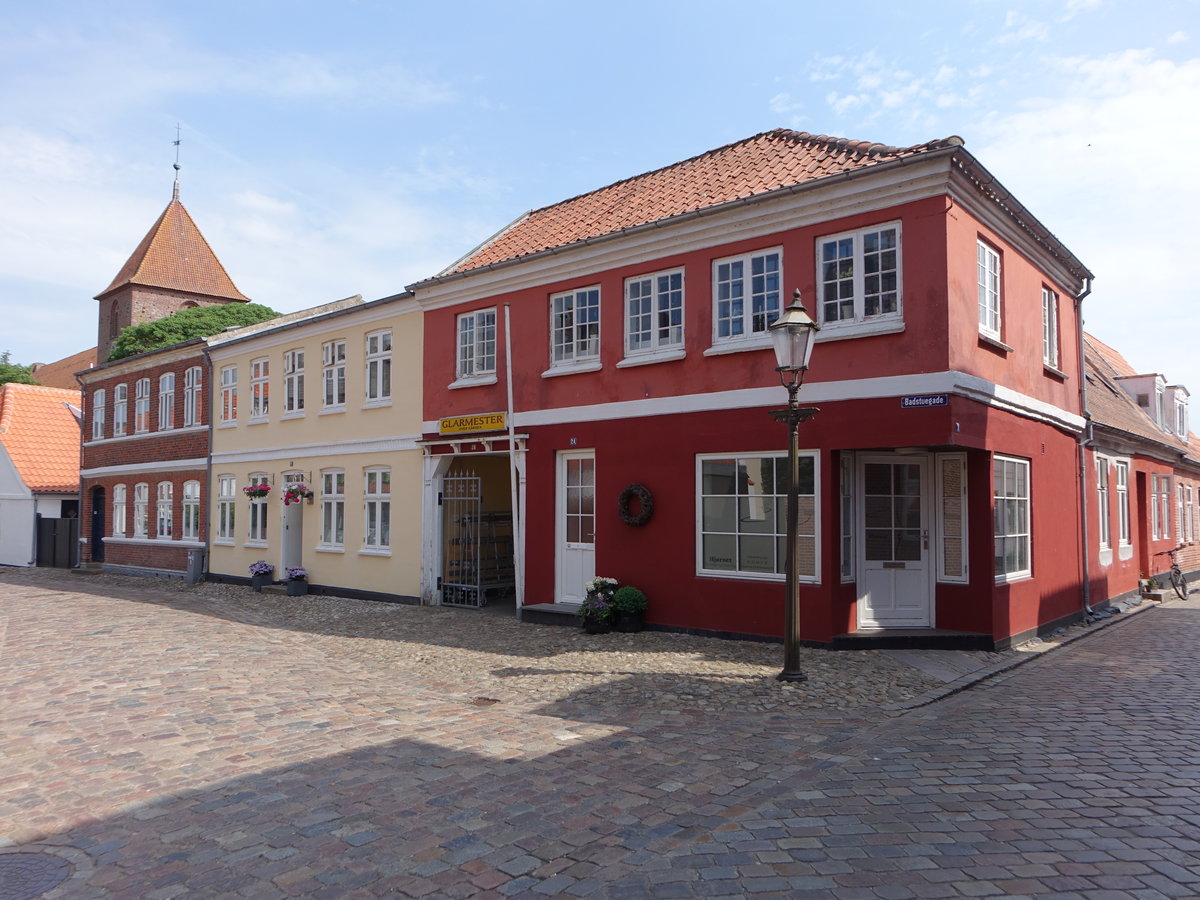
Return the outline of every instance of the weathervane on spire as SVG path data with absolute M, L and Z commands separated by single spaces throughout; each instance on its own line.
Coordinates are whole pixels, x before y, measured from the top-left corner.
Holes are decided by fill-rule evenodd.
M 177 133 L 176 139 L 173 143 L 175 147 L 175 160 L 173 167 L 176 172 L 173 189 L 173 199 L 178 200 L 179 196 L 179 171 L 181 167 L 179 160 L 181 138 L 180 134 L 181 130 L 180 124 L 178 122 L 176 127 Z

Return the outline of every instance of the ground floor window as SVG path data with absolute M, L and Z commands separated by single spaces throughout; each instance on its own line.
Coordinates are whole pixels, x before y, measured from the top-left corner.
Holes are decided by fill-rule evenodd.
M 186 540 L 197 540 L 199 536 L 200 488 L 199 481 L 188 481 L 183 484 L 182 507 L 182 538 Z
M 1029 511 L 1030 499 L 1029 460 L 996 456 L 993 463 L 995 575 L 1000 579 L 1029 575 L 1031 571 L 1030 554 L 1030 528 Z
M 391 497 L 390 470 L 385 468 L 374 468 L 365 470 L 365 497 L 364 501 L 365 523 L 365 546 L 370 549 L 387 549 L 390 545 L 390 501 Z
M 134 488 L 133 519 L 134 537 L 146 537 L 148 532 L 148 505 L 149 487 L 148 483 L 137 483 Z
M 169 482 L 160 482 L 157 488 L 157 538 L 170 539 L 173 534 L 173 484 Z
M 345 477 L 344 470 L 330 470 L 322 473 L 322 511 L 321 544 L 326 547 L 339 548 L 344 546 Z
M 737 574 L 755 577 L 779 577 L 785 572 L 787 532 L 788 459 L 784 452 L 749 455 L 706 455 L 697 458 L 698 528 L 697 536 L 698 568 L 702 574 Z M 817 455 L 816 451 L 805 451 L 800 455 L 797 573 L 802 580 L 814 582 L 818 579 L 817 557 L 816 512 L 819 502 L 816 485 Z
M 113 489 L 112 534 L 116 536 L 124 536 L 126 527 L 126 484 L 116 484 Z
M 263 497 L 250 497 L 248 540 L 255 542 L 265 542 L 267 538 L 267 498 Z M 252 474 L 249 479 L 250 485 L 269 484 L 269 477 L 265 474 Z
M 231 541 L 235 539 L 236 479 L 234 475 L 221 475 L 218 480 L 217 536 L 219 540 Z

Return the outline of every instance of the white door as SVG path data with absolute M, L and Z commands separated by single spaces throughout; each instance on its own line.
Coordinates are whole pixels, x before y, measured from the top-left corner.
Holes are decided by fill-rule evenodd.
M 928 460 L 925 456 L 902 455 L 860 456 L 858 472 L 859 504 L 858 627 L 878 628 L 927 627 L 932 624 L 932 585 L 930 555 L 930 515 L 928 499 Z
M 303 510 L 304 501 L 283 505 L 281 496 L 279 501 L 281 509 L 281 564 L 283 568 L 303 565 Z M 300 473 L 287 473 L 284 477 L 284 489 L 291 485 L 304 483 L 304 476 Z M 286 576 L 281 570 L 275 577 L 282 579 Z
M 556 531 L 557 535 L 556 572 L 556 603 L 581 603 L 584 598 L 584 584 L 595 576 L 595 459 L 593 451 L 560 452 L 558 463 L 556 502 Z

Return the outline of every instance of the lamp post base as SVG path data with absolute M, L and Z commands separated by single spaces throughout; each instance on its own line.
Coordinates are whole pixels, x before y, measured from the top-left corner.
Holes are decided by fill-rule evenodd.
M 776 676 L 776 680 L 783 682 L 802 682 L 807 680 L 807 676 L 800 672 L 795 672 L 783 671 Z

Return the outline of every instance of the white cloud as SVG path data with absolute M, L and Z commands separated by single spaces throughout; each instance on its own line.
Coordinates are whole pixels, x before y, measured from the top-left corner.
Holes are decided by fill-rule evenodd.
M 1165 42 L 1169 45 L 1176 45 L 1186 43 L 1190 40 L 1190 36 L 1185 31 L 1177 30 L 1169 35 Z

